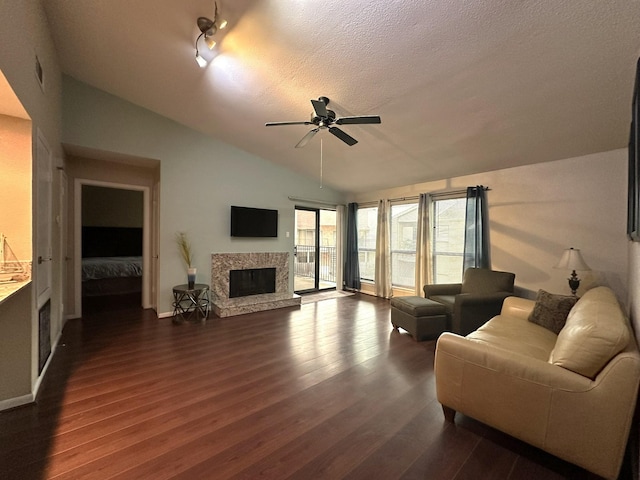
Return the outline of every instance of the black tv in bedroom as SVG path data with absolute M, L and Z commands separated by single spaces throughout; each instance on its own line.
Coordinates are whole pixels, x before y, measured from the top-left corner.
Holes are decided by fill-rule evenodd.
M 249 207 L 231 206 L 231 237 L 277 237 L 278 223 L 278 211 L 276 210 Z

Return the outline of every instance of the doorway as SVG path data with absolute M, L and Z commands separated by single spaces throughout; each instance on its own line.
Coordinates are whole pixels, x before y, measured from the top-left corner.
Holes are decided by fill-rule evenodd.
M 336 210 L 330 210 L 295 206 L 294 264 L 294 293 L 309 293 L 336 288 L 336 277 L 337 257 Z
M 84 310 L 115 310 L 135 306 L 149 309 L 150 297 L 149 273 L 150 261 L 150 191 L 149 187 L 76 179 L 75 192 L 75 256 L 82 261 L 76 263 L 76 312 L 80 317 Z
M 136 307 L 140 308 L 142 303 L 142 266 L 144 215 L 144 191 L 85 184 L 82 188 L 82 208 L 81 217 L 82 239 L 82 310 L 86 313 Z

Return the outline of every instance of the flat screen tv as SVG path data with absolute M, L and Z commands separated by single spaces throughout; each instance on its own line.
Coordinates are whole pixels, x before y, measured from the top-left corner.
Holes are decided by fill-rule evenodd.
M 278 211 L 276 210 L 246 207 L 231 206 L 231 237 L 277 237 L 278 223 Z

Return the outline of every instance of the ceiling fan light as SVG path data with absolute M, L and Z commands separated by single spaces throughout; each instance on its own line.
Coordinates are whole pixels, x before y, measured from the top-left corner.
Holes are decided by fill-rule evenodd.
M 198 65 L 202 68 L 203 68 L 207 65 L 207 61 L 196 51 L 195 59 Z
M 219 29 L 223 29 L 227 27 L 228 23 L 226 19 L 221 19 L 219 24 L 218 27 Z
M 209 49 L 211 50 L 215 47 L 216 43 L 216 41 L 210 36 L 205 36 L 205 42 Z

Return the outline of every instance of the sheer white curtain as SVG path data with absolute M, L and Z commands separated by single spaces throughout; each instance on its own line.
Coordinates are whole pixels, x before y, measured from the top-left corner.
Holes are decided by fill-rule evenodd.
M 343 226 L 346 221 L 345 218 L 345 205 L 336 205 L 336 256 L 337 260 L 336 269 L 336 290 L 343 290 L 344 253 L 344 238 L 345 234 Z
M 432 283 L 432 266 L 431 245 L 432 241 L 431 230 L 431 196 L 427 194 L 420 194 L 419 198 L 418 209 L 416 247 L 415 286 L 415 296 L 423 296 L 423 285 Z
M 376 295 L 385 298 L 390 298 L 392 295 L 391 272 L 390 237 L 390 201 L 385 199 L 379 201 L 378 210 L 376 249 L 375 276 Z

